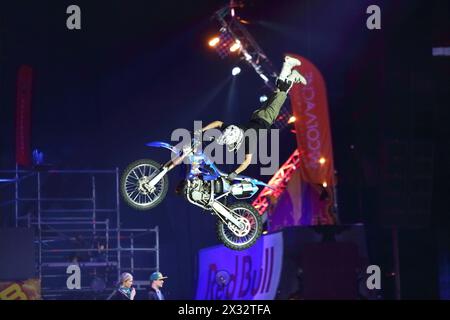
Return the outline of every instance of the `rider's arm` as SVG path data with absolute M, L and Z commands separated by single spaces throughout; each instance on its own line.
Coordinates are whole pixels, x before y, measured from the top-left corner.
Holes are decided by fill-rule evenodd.
M 209 124 L 203 128 L 202 127 L 202 132 L 206 131 L 210 129 L 221 127 L 222 127 L 223 123 L 222 121 L 213 121 L 213 122 Z
M 252 158 L 252 154 L 246 154 L 244 162 L 235 170 L 233 171 L 237 174 L 239 174 L 245 170 L 251 163 Z

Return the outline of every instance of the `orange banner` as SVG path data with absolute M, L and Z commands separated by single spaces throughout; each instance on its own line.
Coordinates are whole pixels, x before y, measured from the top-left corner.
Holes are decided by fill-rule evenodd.
M 308 82 L 306 86 L 300 85 L 295 85 L 290 92 L 291 104 L 294 115 L 296 118 L 295 126 L 297 134 L 297 141 L 299 150 L 303 155 L 301 162 L 301 176 L 303 181 L 315 184 L 326 185 L 334 186 L 334 170 L 333 155 L 327 96 L 325 83 L 320 72 L 310 61 L 303 57 L 293 55 L 303 63 L 298 68 L 306 78 Z
M 285 191 L 278 201 L 270 217 L 270 231 L 276 231 L 286 226 L 297 225 L 326 225 L 335 224 L 337 220 L 334 211 L 334 189 L 335 183 L 333 155 L 331 133 L 329 121 L 328 104 L 325 82 L 319 70 L 307 59 L 298 55 L 288 54 L 299 59 L 302 63 L 298 68 L 301 73 L 307 80 L 307 85 L 295 85 L 290 91 L 291 106 L 296 119 L 295 125 L 298 149 L 301 156 L 299 168 L 292 176 Z
M 41 288 L 39 279 L 29 279 L 25 281 L 0 282 L 0 300 L 41 300 Z

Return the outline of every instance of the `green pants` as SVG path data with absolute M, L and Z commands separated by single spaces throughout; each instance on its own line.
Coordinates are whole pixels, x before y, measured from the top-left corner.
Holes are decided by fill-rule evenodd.
M 281 108 L 285 101 L 287 97 L 287 93 L 282 91 L 278 91 L 271 95 L 264 105 L 253 113 L 251 119 L 260 118 L 272 125 L 278 116 Z

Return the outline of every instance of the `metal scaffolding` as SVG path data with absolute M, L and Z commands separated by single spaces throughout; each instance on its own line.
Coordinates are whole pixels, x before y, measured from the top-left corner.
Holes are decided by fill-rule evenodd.
M 13 207 L 14 215 L 13 219 L 15 227 L 26 227 L 35 229 L 36 265 L 36 274 L 41 281 L 42 298 L 47 299 L 105 299 L 114 289 L 121 273 L 126 271 L 133 274 L 135 287 L 139 290 L 149 285 L 149 276 L 154 271 L 159 270 L 159 228 L 123 228 L 121 220 L 119 186 L 119 169 L 112 170 L 19 170 L 16 166 L 16 170 L 0 171 L 2 175 L 9 175 L 15 177 L 10 182 L 1 184 L 2 189 L 11 188 L 5 192 L 4 199 L 9 195 L 11 200 L 0 203 L 0 207 Z M 75 264 L 81 269 L 81 289 L 68 289 L 67 280 L 70 275 L 66 271 L 69 266 Z

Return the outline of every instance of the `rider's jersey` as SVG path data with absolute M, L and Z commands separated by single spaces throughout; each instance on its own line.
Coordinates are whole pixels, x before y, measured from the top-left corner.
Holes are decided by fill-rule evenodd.
M 243 143 L 239 149 L 244 148 L 246 154 L 252 154 L 255 149 L 251 146 L 258 144 L 259 133 L 260 134 L 259 130 L 263 129 L 266 130 L 270 129 L 270 124 L 262 118 L 255 117 L 250 120 L 244 124 L 234 124 L 243 130 L 244 130 L 245 137 Z M 255 141 L 251 140 L 252 135 L 247 131 L 252 129 L 256 131 L 256 136 L 257 140 Z M 221 128 L 224 129 L 231 124 L 224 123 Z

